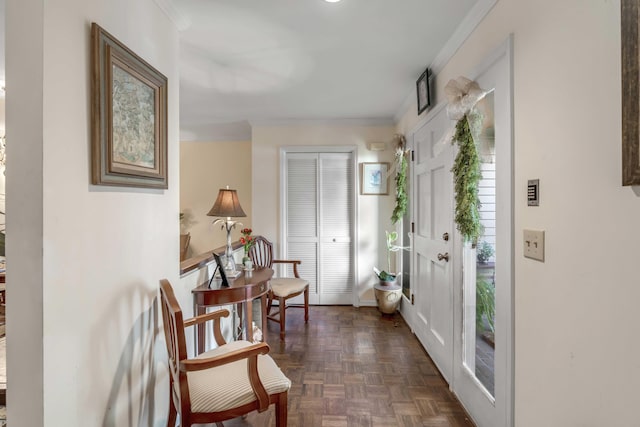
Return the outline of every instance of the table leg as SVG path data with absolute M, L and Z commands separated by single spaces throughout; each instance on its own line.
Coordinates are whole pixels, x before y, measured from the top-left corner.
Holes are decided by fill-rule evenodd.
M 267 325 L 267 295 L 265 294 L 260 297 L 261 301 L 261 306 L 262 328 L 262 341 L 266 343 Z
M 205 323 L 200 323 L 196 325 L 197 335 L 197 344 L 196 353 L 201 355 L 204 351 L 205 343 Z M 206 313 L 206 307 L 196 304 L 195 308 L 196 316 L 202 315 Z
M 244 303 L 245 307 L 245 323 L 244 327 L 245 335 L 245 340 L 253 343 L 253 329 L 252 324 L 253 326 L 252 309 L 252 303 L 251 298 Z

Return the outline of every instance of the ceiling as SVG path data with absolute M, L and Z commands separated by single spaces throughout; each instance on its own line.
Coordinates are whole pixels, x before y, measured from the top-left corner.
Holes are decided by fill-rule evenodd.
M 411 102 L 415 102 L 415 82 L 426 67 L 430 65 L 476 4 L 487 2 L 483 0 L 343 0 L 337 3 L 329 3 L 322 0 L 154 0 L 178 26 L 180 37 L 180 139 L 184 141 L 248 140 L 252 137 L 250 123 L 346 120 L 367 123 L 393 124 L 396 115 Z M 0 31 L 0 80 L 4 80 L 4 31 Z M 0 0 L 0 12 L 4 18 L 5 0 Z
M 343 0 L 335 4 L 320 0 L 162 0 L 180 30 L 180 106 L 181 140 L 250 140 L 250 122 L 353 120 L 390 124 L 409 98 L 415 95 L 415 82 L 427 66 L 431 64 L 474 5 L 477 0 Z

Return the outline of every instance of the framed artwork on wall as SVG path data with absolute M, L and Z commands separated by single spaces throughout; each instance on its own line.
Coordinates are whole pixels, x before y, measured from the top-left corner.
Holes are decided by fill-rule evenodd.
M 430 89 L 429 84 L 430 70 L 426 69 L 420 76 L 416 82 L 417 100 L 417 104 L 418 116 L 429 107 L 430 103 Z
M 98 185 L 124 186 L 168 189 L 167 169 L 167 78 L 94 22 L 91 29 L 92 66 L 91 70 L 92 183 Z
M 389 162 L 383 162 L 381 163 L 361 163 L 361 179 L 360 194 L 365 195 L 389 195 L 388 184 Z
M 622 186 L 635 185 L 640 185 L 640 87 L 639 80 L 640 66 L 639 35 L 640 29 L 638 16 L 639 12 L 639 0 L 621 0 L 621 39 L 622 99 Z

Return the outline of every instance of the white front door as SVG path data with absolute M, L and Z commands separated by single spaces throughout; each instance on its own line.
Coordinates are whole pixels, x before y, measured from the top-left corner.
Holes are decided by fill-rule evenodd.
M 453 363 L 453 288 L 452 261 L 455 254 L 453 242 L 453 188 L 451 168 L 453 161 L 453 146 L 443 138 L 450 127 L 445 108 L 440 107 L 414 135 L 413 142 L 414 152 L 413 173 L 414 220 L 415 224 L 414 239 L 414 254 L 412 266 L 413 281 L 411 285 L 414 296 L 413 330 L 447 381 L 451 382 Z

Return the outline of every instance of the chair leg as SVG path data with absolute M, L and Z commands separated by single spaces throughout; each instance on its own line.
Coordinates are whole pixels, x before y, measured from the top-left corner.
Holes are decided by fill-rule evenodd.
M 283 340 L 285 339 L 285 331 L 286 315 L 286 311 L 285 298 L 281 297 L 279 297 L 280 322 L 280 339 Z
M 173 394 L 173 390 L 170 390 L 169 415 L 168 413 L 168 416 L 167 427 L 175 427 L 176 423 L 177 415 L 177 411 L 174 405 L 171 397 Z M 173 386 L 172 384 L 170 388 L 174 387 Z
M 266 314 L 269 315 L 270 315 L 273 303 L 273 295 L 270 293 L 269 292 L 268 299 Z
M 304 301 L 305 319 L 305 323 L 308 323 L 309 317 L 309 288 L 308 285 L 305 289 L 304 294 Z
M 288 397 L 287 399 L 288 392 L 280 393 L 280 396 L 276 404 L 276 427 L 287 427 L 287 411 L 288 401 L 287 403 Z

